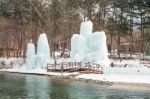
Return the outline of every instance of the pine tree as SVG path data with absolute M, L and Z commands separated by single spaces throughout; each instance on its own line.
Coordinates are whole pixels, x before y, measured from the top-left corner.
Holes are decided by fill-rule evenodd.
M 149 56 L 150 56 L 150 46 L 148 46 L 146 51 L 146 55 Z

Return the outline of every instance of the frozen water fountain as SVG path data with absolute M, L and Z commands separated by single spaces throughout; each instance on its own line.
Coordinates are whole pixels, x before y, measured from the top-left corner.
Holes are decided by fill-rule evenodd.
M 44 33 L 40 35 L 38 40 L 37 49 L 37 55 L 35 52 L 35 47 L 33 43 L 32 42 L 28 43 L 27 48 L 26 59 L 26 63 L 24 67 L 26 67 L 24 68 L 28 70 L 37 69 L 45 69 L 48 63 L 50 63 L 50 50 L 47 38 L 45 33 Z
M 46 68 L 48 62 L 49 64 L 50 60 L 50 50 L 48 42 L 48 40 L 45 33 L 44 33 L 40 35 L 38 40 L 37 49 L 37 67 L 40 68 Z
M 80 35 L 78 34 L 74 34 L 71 39 L 71 50 L 70 57 L 73 61 L 80 62 L 78 61 L 83 62 L 98 62 L 103 61 L 103 62 L 107 60 L 108 62 L 108 54 L 106 42 L 106 36 L 104 31 L 100 32 L 96 32 L 92 33 L 92 27 L 93 25 L 91 21 L 85 21 L 87 22 L 82 22 L 81 24 L 80 31 Z
M 106 37 L 105 32 L 101 31 L 103 32 L 95 32 L 91 35 L 89 45 L 89 50 L 91 51 L 89 51 L 91 55 L 92 59 L 92 61 L 99 61 L 108 60 L 108 53 L 106 43 Z
M 87 49 L 86 40 L 82 35 L 75 34 L 72 36 L 71 43 L 71 51 L 70 55 L 71 59 L 75 60 L 76 61 L 80 61 L 78 62 L 83 61 L 84 61 L 84 59 L 86 52 L 85 54 L 86 51 L 85 50 Z
M 26 57 L 26 69 L 30 69 L 34 68 L 35 64 L 35 46 L 32 42 L 31 40 L 29 44 L 28 42 L 27 48 Z

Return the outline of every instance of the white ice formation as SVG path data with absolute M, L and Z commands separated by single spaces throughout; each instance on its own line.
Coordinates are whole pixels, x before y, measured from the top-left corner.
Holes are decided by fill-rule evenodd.
M 38 40 L 37 49 L 37 55 L 35 52 L 35 46 L 32 42 L 28 43 L 27 47 L 26 58 L 26 62 L 25 67 L 27 70 L 36 69 L 45 69 L 48 63 L 50 63 L 50 49 L 47 38 L 45 33 L 44 33 L 40 35 Z
M 81 25 L 80 30 L 80 34 L 74 34 L 71 39 L 71 50 L 70 57 L 73 61 L 80 62 L 97 62 L 104 61 L 108 60 L 108 52 L 106 42 L 106 36 L 104 31 L 100 32 L 96 32 L 92 33 L 92 27 L 93 25 L 91 21 L 85 21 L 87 22 L 82 22 Z
M 26 69 L 30 69 L 34 68 L 35 64 L 35 45 L 31 42 L 27 44 L 27 48 L 26 57 Z
M 48 62 L 49 64 L 50 60 L 50 50 L 48 42 L 48 40 L 45 33 L 44 33 L 40 35 L 38 40 L 37 49 L 37 66 L 40 68 L 46 68 Z

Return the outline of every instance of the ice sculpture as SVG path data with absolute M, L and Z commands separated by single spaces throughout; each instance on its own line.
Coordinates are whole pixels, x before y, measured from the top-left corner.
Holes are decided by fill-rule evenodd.
M 81 35 L 77 34 L 74 34 L 71 39 L 71 51 L 70 55 L 71 59 L 72 59 L 76 61 L 83 61 L 85 56 L 86 44 L 85 38 Z
M 93 23 L 90 21 L 85 21 L 87 22 L 82 22 L 80 28 L 80 35 L 81 35 L 85 38 L 86 42 L 86 46 L 88 47 L 86 49 L 88 52 L 89 48 L 88 49 L 89 45 L 90 40 L 89 40 L 92 34 L 92 28 L 93 30 L 92 26 L 93 28 Z
M 88 22 L 82 22 L 81 24 L 80 31 L 80 35 L 76 34 L 73 35 L 71 39 L 71 49 L 70 58 L 75 61 L 88 62 L 95 62 L 108 60 L 108 52 L 106 42 L 106 36 L 104 31 L 100 32 L 98 32 L 92 33 L 92 27 L 93 25 L 91 21 L 86 21 Z
M 35 47 L 33 43 L 32 42 L 28 43 L 27 48 L 26 57 L 26 61 L 25 68 L 29 70 L 30 69 L 46 69 L 47 64 L 50 63 L 50 50 L 47 38 L 45 33 L 44 33 L 40 35 L 38 40 L 37 49 L 37 54 L 35 54 Z
M 44 68 L 42 69 L 46 68 L 48 62 L 49 64 L 50 60 L 50 50 L 48 42 L 48 40 L 45 33 L 44 33 L 40 35 L 38 40 L 37 49 L 37 66 L 40 68 Z
M 32 42 L 31 40 L 29 44 L 28 42 L 27 48 L 26 57 L 26 69 L 33 69 L 35 65 L 35 46 Z
M 80 28 L 80 35 L 81 35 L 87 39 L 88 37 L 92 35 L 92 29 L 93 25 L 91 21 L 85 21 L 87 22 L 82 22 Z
M 103 32 L 96 32 L 91 35 L 89 47 L 90 48 L 90 52 L 92 55 L 91 54 L 92 58 L 92 61 L 107 60 L 108 58 L 108 52 L 106 44 L 106 37 L 105 32 L 101 31 Z

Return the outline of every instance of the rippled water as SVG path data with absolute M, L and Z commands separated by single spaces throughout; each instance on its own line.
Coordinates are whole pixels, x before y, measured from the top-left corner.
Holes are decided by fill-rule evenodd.
M 4 73 L 0 73 L 0 99 L 150 99 L 150 90 L 137 90 L 129 89 L 113 88 L 115 89 L 106 86 L 96 85 L 97 84 L 88 83 L 77 81 L 72 81 L 60 80 L 52 79 L 52 77 L 46 76 L 30 75 L 18 74 Z

